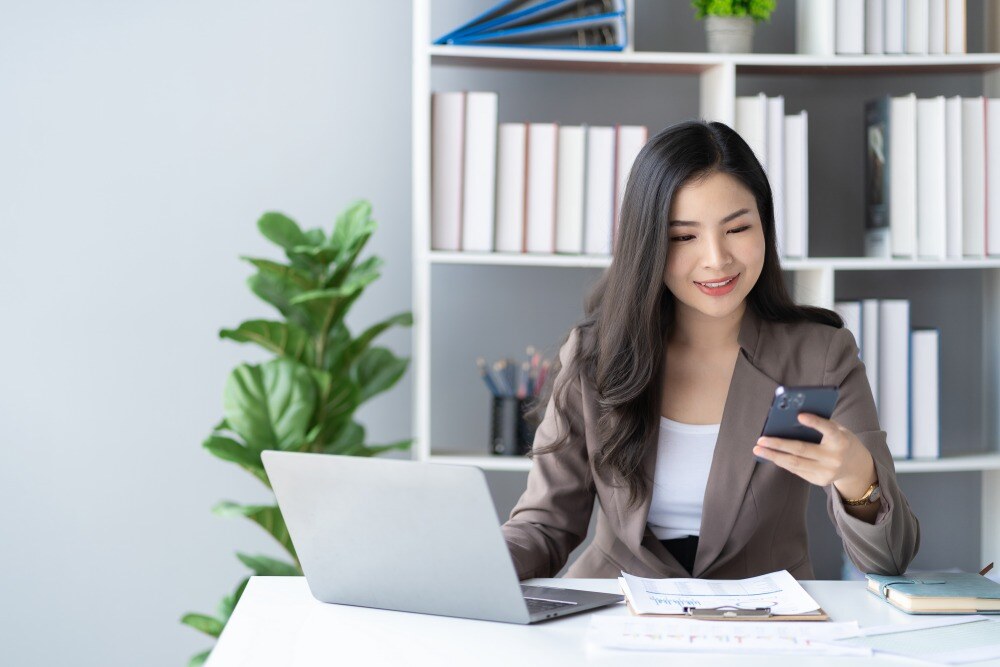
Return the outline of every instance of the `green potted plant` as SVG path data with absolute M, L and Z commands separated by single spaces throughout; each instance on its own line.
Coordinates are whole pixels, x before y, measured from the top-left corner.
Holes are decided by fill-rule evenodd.
M 410 359 L 397 357 L 389 349 L 371 345 L 376 337 L 390 327 L 412 325 L 410 312 L 394 315 L 353 336 L 343 320 L 364 289 L 380 276 L 381 259 L 373 256 L 358 263 L 359 255 L 376 227 L 368 202 L 358 201 L 341 213 L 329 237 L 320 229 L 302 230 L 293 220 L 279 213 L 267 213 L 257 222 L 260 233 L 283 249 L 287 262 L 243 257 L 258 270 L 247 281 L 252 292 L 279 311 L 282 320 L 249 319 L 234 329 L 221 329 L 220 338 L 258 345 L 275 356 L 263 364 L 241 364 L 231 372 L 224 387 L 223 418 L 202 446 L 216 457 L 239 465 L 271 489 L 261 461 L 261 451 L 270 450 L 365 456 L 411 446 L 412 439 L 376 446 L 366 444 L 365 428 L 352 418 L 359 405 L 396 384 L 406 370 Z M 265 556 L 237 553 L 237 558 L 257 576 L 301 576 L 301 568 L 278 505 L 243 505 L 226 501 L 212 509 L 219 516 L 244 516 L 268 532 L 286 552 L 291 562 Z M 220 603 L 216 615 L 188 613 L 180 621 L 217 639 L 249 580 L 245 578 Z M 189 664 L 193 667 L 206 661 L 210 650 L 194 656 Z
M 748 53 L 752 51 L 752 36 L 755 23 L 769 19 L 776 6 L 776 0 L 692 0 L 692 6 L 697 10 L 696 19 L 704 18 L 709 51 L 715 53 Z

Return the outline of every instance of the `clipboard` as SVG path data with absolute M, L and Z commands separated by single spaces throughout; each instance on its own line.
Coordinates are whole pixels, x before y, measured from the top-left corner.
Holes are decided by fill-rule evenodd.
M 688 618 L 700 620 L 733 621 L 830 621 L 828 614 L 821 607 L 815 611 L 802 614 L 786 615 L 775 615 L 770 613 L 770 608 L 742 609 L 731 607 L 701 608 L 688 607 L 685 614 L 641 614 L 637 613 L 625 595 L 626 605 L 631 615 L 640 617 L 653 618 L 659 617 L 677 619 Z

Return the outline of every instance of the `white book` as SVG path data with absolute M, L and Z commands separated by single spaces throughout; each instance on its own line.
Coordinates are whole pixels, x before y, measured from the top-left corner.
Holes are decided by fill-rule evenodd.
M 624 193 L 632 166 L 636 158 L 648 139 L 648 129 L 644 126 L 631 126 L 623 125 L 616 127 L 615 152 L 615 205 L 612 232 L 612 251 L 615 243 Z
M 772 192 L 777 250 L 779 258 L 785 256 L 785 142 L 784 138 L 785 106 L 783 96 L 767 98 L 767 107 L 768 117 L 767 128 L 768 150 L 767 161 L 768 165 L 767 174 Z
M 768 133 L 768 107 L 767 96 L 763 93 L 753 96 L 737 96 L 736 101 L 736 118 L 735 129 L 751 148 L 763 168 L 767 171 Z
M 865 53 L 869 54 L 880 55 L 885 52 L 884 45 L 884 35 L 885 7 L 884 0 L 866 0 L 865 13 Z
M 906 28 L 905 21 L 905 0 L 885 0 L 884 7 L 884 53 L 896 55 L 905 53 L 904 44 Z
M 614 177 L 615 131 L 613 127 L 604 127 L 592 126 L 587 128 L 587 152 L 585 206 L 584 252 L 588 254 L 611 255 L 611 239 L 614 210 Z
M 917 251 L 917 157 L 916 153 L 917 131 L 917 101 L 914 93 L 904 96 L 891 98 L 890 107 L 889 167 L 890 173 L 890 235 L 893 256 L 904 258 L 915 258 Z
M 582 126 L 560 126 L 559 131 L 557 176 L 558 174 L 557 190 L 556 253 L 582 254 L 583 250 L 584 205 L 586 128 Z
M 964 256 L 981 257 L 985 255 L 986 205 L 986 131 L 985 124 L 986 104 L 984 96 L 962 99 L 962 124 L 963 222 L 962 251 Z
M 935 329 L 929 330 L 914 330 L 911 334 L 911 420 L 912 458 L 927 459 L 940 458 L 939 352 L 939 331 Z
M 906 0 L 904 9 L 905 19 L 905 28 L 904 45 L 906 54 L 915 55 L 927 55 L 929 50 L 929 0 Z
M 499 125 L 498 140 L 497 188 L 496 197 L 496 227 L 495 250 L 499 252 L 522 253 L 524 246 L 524 227 L 527 127 L 526 123 L 503 123 Z
M 494 92 L 470 92 L 466 94 L 462 231 L 462 251 L 489 252 L 493 251 L 494 229 L 498 95 Z
M 910 450 L 909 379 L 910 352 L 909 301 L 904 299 L 887 299 L 879 301 L 879 417 L 882 428 L 886 433 L 889 450 L 895 459 L 908 458 Z
M 848 329 L 852 334 L 859 349 L 859 358 L 863 358 L 863 352 L 862 348 L 863 340 L 863 328 L 862 305 L 862 301 L 842 301 L 834 303 L 834 309 L 836 313 L 840 315 L 844 322 L 844 327 Z
M 862 360 L 865 366 L 867 376 L 877 411 L 879 407 L 879 372 L 880 360 L 879 353 L 880 319 L 878 299 L 864 299 L 861 303 L 862 316 L 861 320 L 862 338 L 860 343 Z
M 1000 98 L 987 98 L 986 103 L 987 116 L 986 121 L 986 210 L 985 253 L 989 256 L 1000 255 L 1000 204 L 997 200 L 997 195 L 1000 191 Z
M 946 0 L 947 5 L 946 10 L 946 54 L 964 54 L 967 50 L 966 37 L 967 33 L 966 20 L 966 0 Z
M 860 55 L 865 53 L 865 0 L 836 0 L 835 41 L 837 54 L 852 55 Z
M 461 249 L 464 141 L 465 115 L 465 92 L 440 92 L 432 94 L 432 143 L 431 246 L 434 250 L 457 251 Z
M 528 253 L 555 253 L 555 213 L 558 128 L 554 123 L 529 123 L 528 128 L 526 204 L 525 215 L 525 244 L 524 251 Z
M 946 192 L 947 188 L 946 169 L 946 105 L 944 96 L 937 96 L 933 98 L 917 100 L 917 157 L 918 227 L 917 232 L 918 258 L 942 259 L 946 258 L 947 228 Z
M 798 54 L 823 55 L 834 55 L 836 44 L 836 0 L 796 0 L 796 50 Z
M 946 257 L 953 259 L 962 258 L 963 232 L 963 198 L 962 143 L 962 99 L 959 95 L 946 99 L 946 150 L 947 156 L 945 161 L 946 181 Z
M 934 55 L 944 55 L 946 47 L 947 15 L 946 0 L 929 0 L 928 11 L 929 18 L 928 23 L 928 53 Z
M 804 110 L 798 114 L 785 117 L 785 155 L 786 247 L 786 256 L 793 258 L 805 258 L 808 254 L 808 114 Z

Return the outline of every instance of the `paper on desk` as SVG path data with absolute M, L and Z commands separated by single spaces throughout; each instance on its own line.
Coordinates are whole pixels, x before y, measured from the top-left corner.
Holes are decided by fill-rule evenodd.
M 705 622 L 696 620 L 607 616 L 592 616 L 587 638 L 591 644 L 601 648 L 674 651 L 795 653 L 796 654 L 842 656 L 871 656 L 871 648 L 831 643 L 840 638 L 853 636 L 858 633 L 858 622 L 828 623 L 730 621 Z
M 879 626 L 860 629 L 859 637 L 837 641 L 838 645 L 870 648 L 877 652 L 885 652 L 940 664 L 958 664 L 1000 658 L 1000 621 L 989 619 L 983 616 L 971 615 L 946 618 L 921 619 L 910 623 Z
M 787 615 L 800 614 L 818 610 L 819 606 L 786 569 L 780 571 L 741 580 L 671 579 L 651 579 L 638 577 L 621 572 L 626 585 L 623 589 L 633 608 L 639 614 L 684 614 L 684 607 L 709 607 L 732 606 L 739 608 L 769 607 L 773 615 Z

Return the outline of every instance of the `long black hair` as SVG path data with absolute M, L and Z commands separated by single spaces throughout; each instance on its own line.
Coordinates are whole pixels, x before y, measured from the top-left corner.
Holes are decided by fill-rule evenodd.
M 596 390 L 598 406 L 597 435 L 601 444 L 594 462 L 597 472 L 610 472 L 615 482 L 629 487 L 629 507 L 637 505 L 649 489 L 641 468 L 645 447 L 659 427 L 664 346 L 674 321 L 675 298 L 663 283 L 669 243 L 667 218 L 674 195 L 683 185 L 716 172 L 730 174 L 754 194 L 764 233 L 765 253 L 761 275 L 748 295 L 746 304 L 762 319 L 782 322 L 813 321 L 840 328 L 844 324 L 839 315 L 827 309 L 796 305 L 787 291 L 782 275 L 776 243 L 772 193 L 766 175 L 747 143 L 731 128 L 720 122 L 688 121 L 668 127 L 649 140 L 638 155 L 631 170 L 623 198 L 612 262 L 586 299 L 585 315 L 578 324 L 578 351 L 566 369 L 556 360 L 542 397 L 531 416 L 538 422 L 551 395 L 570 428 L 553 442 L 532 451 L 531 456 L 556 450 L 567 444 L 572 433 L 582 437 L 583 416 L 566 395 L 573 383 L 561 380 L 557 391 L 555 379 L 565 374 L 566 379 L 582 374 Z

